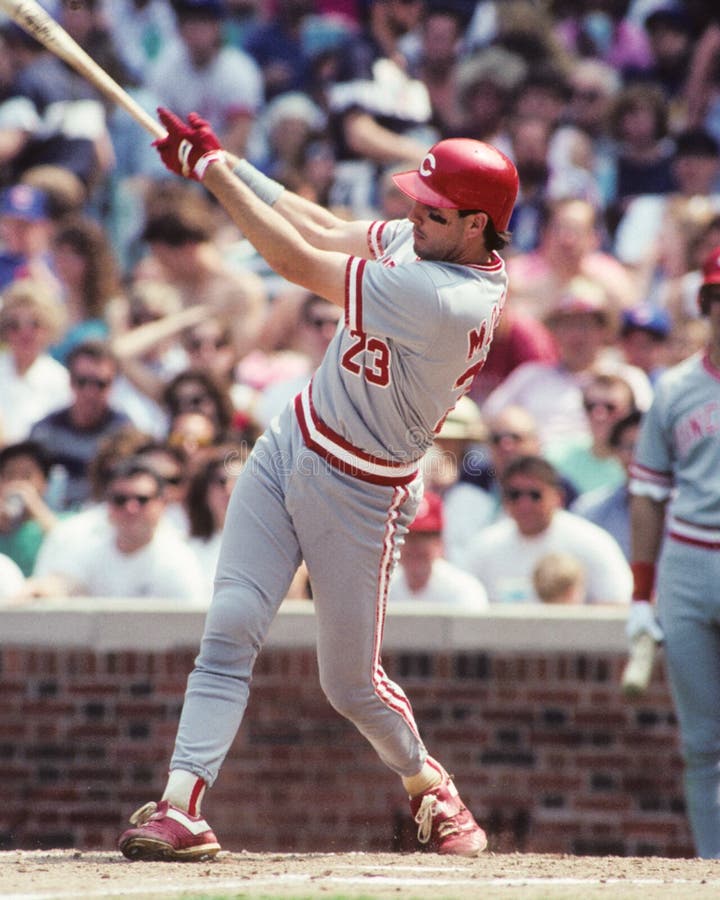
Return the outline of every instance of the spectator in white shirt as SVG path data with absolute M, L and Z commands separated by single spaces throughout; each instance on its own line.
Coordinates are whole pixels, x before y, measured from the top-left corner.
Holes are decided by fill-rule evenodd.
M 70 381 L 67 369 L 48 354 L 47 349 L 60 336 L 65 316 L 60 302 L 45 283 L 23 278 L 13 282 L 3 293 L 0 315 L 0 339 L 7 347 L 0 352 L 0 410 L 5 442 L 12 443 L 27 439 L 32 425 L 51 412 L 68 404 L 71 399 Z
M 52 532 L 41 548 L 36 564 L 31 592 L 33 596 L 62 595 L 78 595 L 104 597 L 151 597 L 179 602 L 183 605 L 202 604 L 204 584 L 197 561 L 175 529 L 162 523 L 165 504 L 162 479 L 148 463 L 136 457 L 131 457 L 118 464 L 108 482 L 106 513 L 94 517 L 94 528 L 85 534 L 83 542 L 54 541 Z
M 490 602 L 536 602 L 540 600 L 533 584 L 533 572 L 541 559 L 551 553 L 569 554 L 579 560 L 583 567 L 585 578 L 584 603 L 629 603 L 632 590 L 632 578 L 628 563 L 618 543 L 603 529 L 562 508 L 563 495 L 559 474 L 547 460 L 537 456 L 523 456 L 512 461 L 504 471 L 501 482 L 507 517 L 479 531 L 468 545 L 464 568 L 481 579 L 487 590 Z
M 428 603 L 438 603 L 477 610 L 487 606 L 487 594 L 483 585 L 477 579 L 448 562 L 443 555 L 443 502 L 440 496 L 430 491 L 426 491 L 402 547 L 399 566 L 395 570 L 389 589 L 389 603 L 405 601 Z

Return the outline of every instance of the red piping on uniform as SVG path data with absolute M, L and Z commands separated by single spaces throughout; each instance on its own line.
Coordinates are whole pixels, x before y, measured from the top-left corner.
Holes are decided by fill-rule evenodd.
M 373 484 L 392 486 L 408 484 L 417 477 L 418 469 L 404 474 L 392 471 L 398 464 L 377 458 L 355 447 L 337 434 L 318 418 L 312 405 L 311 390 L 308 395 L 313 424 L 316 429 L 343 449 L 354 455 L 360 460 L 376 465 L 382 466 L 388 470 L 387 475 L 368 472 L 337 457 L 331 451 L 317 443 L 311 436 L 302 402 L 302 393 L 295 397 L 295 412 L 306 446 L 328 462 L 335 468 L 344 473 Z
M 189 815 L 194 816 L 198 815 L 197 808 L 198 801 L 202 794 L 206 786 L 204 780 L 198 777 L 191 792 L 188 805 L 188 811 Z
M 382 666 L 380 658 L 387 604 L 388 589 L 394 561 L 394 547 L 393 538 L 395 533 L 399 507 L 407 499 L 408 493 L 407 488 L 403 487 L 395 491 L 388 515 L 384 537 L 378 577 L 378 592 L 376 598 L 376 622 L 372 664 L 372 681 L 376 695 L 383 704 L 401 716 L 419 741 L 420 737 L 409 700 L 401 688 L 389 679 Z
M 673 531 L 668 531 L 668 537 L 669 537 L 678 542 L 690 545 L 707 550 L 720 550 L 720 541 L 704 541 L 698 538 L 693 538 L 686 535 L 679 534 Z

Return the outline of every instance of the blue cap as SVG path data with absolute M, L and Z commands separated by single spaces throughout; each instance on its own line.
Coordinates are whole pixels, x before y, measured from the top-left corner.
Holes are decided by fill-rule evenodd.
M 40 221 L 48 218 L 47 197 L 42 191 L 30 185 L 24 184 L 17 184 L 2 192 L 0 196 L 0 215 L 31 221 Z
M 655 307 L 650 304 L 641 304 L 623 312 L 621 334 L 625 335 L 632 331 L 644 331 L 663 339 L 669 335 L 671 328 L 671 320 L 669 315 L 665 310 Z

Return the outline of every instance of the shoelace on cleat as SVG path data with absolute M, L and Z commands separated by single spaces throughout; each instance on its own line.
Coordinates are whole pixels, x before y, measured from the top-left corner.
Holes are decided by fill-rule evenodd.
M 129 819 L 130 824 L 134 826 L 141 826 L 147 823 L 157 810 L 157 803 L 154 801 L 149 801 L 132 813 Z
M 434 795 L 428 794 L 422 798 L 421 804 L 415 816 L 415 821 L 418 826 L 417 840 L 422 844 L 426 844 L 430 840 L 432 833 L 432 825 L 437 801 Z

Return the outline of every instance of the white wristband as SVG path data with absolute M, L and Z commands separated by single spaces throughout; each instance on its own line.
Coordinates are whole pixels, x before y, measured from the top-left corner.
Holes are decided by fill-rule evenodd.
M 282 184 L 267 176 L 246 160 L 242 158 L 233 169 L 235 175 L 247 185 L 259 199 L 271 206 L 275 204 L 285 190 Z

